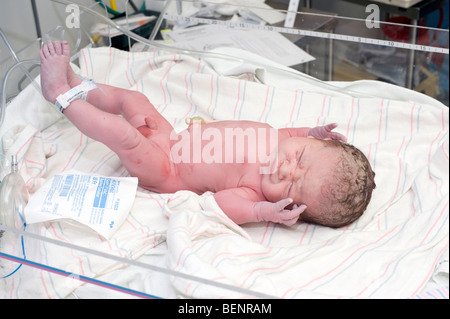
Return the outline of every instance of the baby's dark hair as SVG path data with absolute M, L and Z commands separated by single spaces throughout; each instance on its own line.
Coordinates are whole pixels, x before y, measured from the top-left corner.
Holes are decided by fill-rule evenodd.
M 332 140 L 322 140 L 327 147 L 334 147 L 339 153 L 338 162 L 329 179 L 324 182 L 321 187 L 321 203 L 320 207 L 308 207 L 301 215 L 301 220 L 307 222 L 313 223 L 335 228 L 346 226 L 360 217 L 366 209 L 371 199 L 373 189 L 376 187 L 374 179 L 375 175 L 366 156 L 357 148 L 349 144 Z

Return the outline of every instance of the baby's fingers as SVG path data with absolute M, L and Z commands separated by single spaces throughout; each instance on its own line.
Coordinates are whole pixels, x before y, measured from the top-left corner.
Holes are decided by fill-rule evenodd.
M 336 123 L 332 123 L 324 126 L 325 130 L 328 131 L 329 135 L 329 138 L 333 140 L 337 140 L 345 142 L 347 141 L 347 137 L 337 132 L 333 132 L 331 131 L 338 127 L 338 124 Z
M 336 123 L 332 123 L 328 124 L 324 126 L 325 130 L 329 132 L 336 128 L 339 125 Z
M 297 222 L 301 214 L 305 211 L 307 205 L 303 205 L 297 206 L 295 203 L 292 210 L 284 210 L 282 214 L 282 222 L 284 225 L 291 226 Z
M 283 221 L 282 224 L 286 226 L 291 226 L 295 224 L 298 220 L 298 216 L 297 218 L 294 218 L 290 220 Z
M 293 212 L 294 211 L 298 212 L 298 216 L 299 215 L 305 211 L 307 207 L 307 206 L 303 204 L 299 206 L 295 204 L 293 208 Z
M 346 136 L 343 135 L 337 132 L 332 132 L 331 134 L 331 138 L 332 140 L 336 140 L 344 142 L 347 142 L 347 140 Z
M 291 198 L 285 198 L 287 199 L 283 199 L 275 203 L 275 207 L 276 211 L 280 211 L 279 212 L 284 210 L 286 206 L 290 205 L 293 201 Z

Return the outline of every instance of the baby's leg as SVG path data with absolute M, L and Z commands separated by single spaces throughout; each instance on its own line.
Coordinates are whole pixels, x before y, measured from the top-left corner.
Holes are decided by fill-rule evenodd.
M 63 41 L 62 43 L 56 41 L 45 44 L 40 51 L 41 63 L 41 88 L 45 99 L 54 104 L 58 95 L 66 92 L 77 85 L 81 84 L 82 80 L 75 74 L 70 65 L 70 47 L 67 41 Z M 104 88 L 104 93 L 92 91 L 90 91 L 88 95 L 92 98 L 91 105 L 94 101 L 101 106 L 100 108 L 109 113 L 120 114 L 120 109 L 115 106 L 118 94 L 106 94 L 116 91 L 108 88 Z
M 98 83 L 96 83 L 100 90 L 91 90 L 88 95 L 87 101 L 98 108 L 112 114 L 122 114 L 135 128 L 146 124 L 146 118 L 149 118 L 158 125 L 159 130 L 166 131 L 170 134 L 173 128 L 165 118 L 158 112 L 145 95 L 139 92 L 120 88 Z M 81 83 L 82 79 L 75 74 L 68 63 L 67 74 L 68 82 L 71 88 L 75 87 Z M 61 51 L 70 57 L 70 46 L 65 40 L 61 45 Z M 54 43 L 55 47 L 60 44 Z
M 115 114 L 109 113 L 94 106 L 88 102 L 80 99 L 73 102 L 63 111 L 67 118 L 82 132 L 86 135 L 105 144 L 117 153 L 133 148 L 138 145 L 142 137 L 134 127 L 125 119 Z M 45 98 L 50 102 L 55 103 L 57 97 L 71 89 L 69 82 L 70 75 L 69 66 L 70 53 L 68 46 L 62 45 L 58 42 L 45 44 L 41 51 L 41 89 Z
M 63 111 L 66 117 L 84 134 L 104 144 L 117 154 L 124 165 L 131 175 L 139 178 L 139 184 L 154 190 L 160 190 L 170 174 L 171 166 L 168 149 L 169 135 L 163 130 L 171 128 L 170 124 L 166 127 L 163 117 L 156 111 L 144 95 L 107 86 L 101 86 L 106 94 L 97 89 L 90 91 L 88 101 L 80 99 L 75 100 Z M 69 82 L 73 85 L 79 83 L 75 78 L 68 64 L 70 53 L 65 46 L 58 43 L 45 45 L 41 51 L 41 84 L 44 97 L 51 102 L 54 103 L 58 95 L 66 92 L 71 88 Z M 119 113 L 125 114 L 126 118 L 116 115 Z M 101 107 L 95 106 L 89 102 L 98 103 Z M 142 123 L 137 123 L 138 117 L 141 117 Z M 157 120 L 149 120 L 153 115 Z M 138 127 L 145 125 L 144 130 Z M 141 134 L 142 130 L 146 135 Z M 148 132 L 147 128 L 153 132 Z M 146 138 L 154 134 L 151 138 Z

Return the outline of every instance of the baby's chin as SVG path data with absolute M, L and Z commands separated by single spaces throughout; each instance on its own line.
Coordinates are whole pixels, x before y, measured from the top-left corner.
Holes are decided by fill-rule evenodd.
M 272 202 L 276 202 L 282 199 L 279 195 L 274 192 L 272 188 L 273 186 L 272 182 L 270 180 L 270 174 L 263 174 L 261 180 L 261 191 L 266 200 Z

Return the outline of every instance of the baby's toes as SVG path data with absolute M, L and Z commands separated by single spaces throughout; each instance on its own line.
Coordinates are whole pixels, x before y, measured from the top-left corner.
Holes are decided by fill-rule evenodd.
M 62 54 L 67 57 L 70 58 L 70 46 L 68 42 L 67 41 L 63 41 L 61 46 L 62 48 Z
M 43 57 L 45 59 L 49 57 L 50 56 L 49 47 L 48 49 L 48 44 L 44 44 L 41 49 L 41 57 Z
M 61 55 L 62 54 L 62 50 L 61 43 L 59 41 L 55 41 L 52 45 L 53 45 L 55 52 L 57 55 Z
M 46 44 L 47 50 L 49 54 L 48 56 L 47 54 L 47 57 L 55 55 L 55 49 L 53 43 L 50 42 Z

